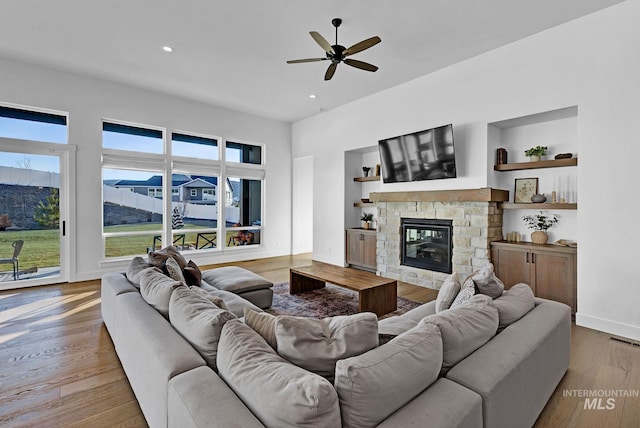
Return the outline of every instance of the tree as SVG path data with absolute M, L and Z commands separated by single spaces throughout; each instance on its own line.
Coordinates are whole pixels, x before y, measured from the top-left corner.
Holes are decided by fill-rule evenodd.
M 45 198 L 45 201 L 40 201 L 34 210 L 33 219 L 41 226 L 48 229 L 57 228 L 59 225 L 60 212 L 59 211 L 59 190 L 55 188 L 51 188 L 51 194 Z

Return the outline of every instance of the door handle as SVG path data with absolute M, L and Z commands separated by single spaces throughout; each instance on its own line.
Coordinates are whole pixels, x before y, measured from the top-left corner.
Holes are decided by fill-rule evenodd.
M 529 263 L 529 254 L 527 251 L 525 254 L 526 257 L 525 258 L 526 263 Z

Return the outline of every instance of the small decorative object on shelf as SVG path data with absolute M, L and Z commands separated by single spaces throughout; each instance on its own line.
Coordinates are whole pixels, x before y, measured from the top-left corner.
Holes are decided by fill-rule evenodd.
M 568 159 L 573 157 L 572 153 L 562 153 L 554 156 L 554 159 L 558 160 L 559 159 Z
M 381 164 L 376 164 L 375 171 L 375 176 L 380 176 L 381 172 Z
M 528 149 L 524 151 L 525 155 L 529 157 L 531 162 L 536 161 L 540 161 L 542 156 L 546 155 L 548 147 L 546 146 L 542 146 L 538 145 L 538 146 L 531 148 Z
M 533 243 L 540 244 L 545 244 L 548 239 L 547 230 L 558 222 L 558 217 L 555 213 L 551 216 L 546 215 L 543 210 L 539 214 L 527 215 L 521 217 L 527 226 L 527 227 L 534 230 L 531 234 L 531 239 Z
M 531 201 L 534 203 L 542 203 L 546 202 L 547 199 L 545 195 L 541 194 L 533 194 L 535 195 L 531 196 Z
M 508 154 L 506 149 L 502 148 L 498 148 L 496 151 L 496 164 L 504 164 L 508 163 L 507 158 L 508 160 Z
M 371 202 L 369 198 L 361 198 L 361 202 L 364 203 L 369 203 Z
M 364 166 L 366 167 L 362 167 L 363 172 L 363 176 L 366 177 L 368 176 L 368 174 L 371 169 L 372 168 L 368 167 Z
M 363 225 L 364 229 L 370 229 L 370 224 L 373 220 L 373 214 L 364 212 L 361 218 L 361 219 L 364 223 Z

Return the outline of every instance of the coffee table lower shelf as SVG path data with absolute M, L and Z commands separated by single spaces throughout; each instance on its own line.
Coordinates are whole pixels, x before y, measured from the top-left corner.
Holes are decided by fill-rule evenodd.
M 358 292 L 358 312 L 372 312 L 379 316 L 397 310 L 397 280 L 380 277 L 372 273 L 351 268 L 346 268 L 317 262 L 312 265 L 290 269 L 290 295 L 323 288 L 328 283 L 343 287 Z

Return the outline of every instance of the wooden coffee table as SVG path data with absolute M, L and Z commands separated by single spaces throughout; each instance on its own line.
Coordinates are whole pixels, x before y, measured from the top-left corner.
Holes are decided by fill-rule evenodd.
M 350 268 L 346 268 L 314 261 L 313 265 L 290 269 L 290 294 L 296 294 L 325 287 L 325 282 L 359 292 L 358 305 L 358 312 L 372 312 L 379 316 L 397 310 L 397 281 L 381 277 L 369 272 Z

